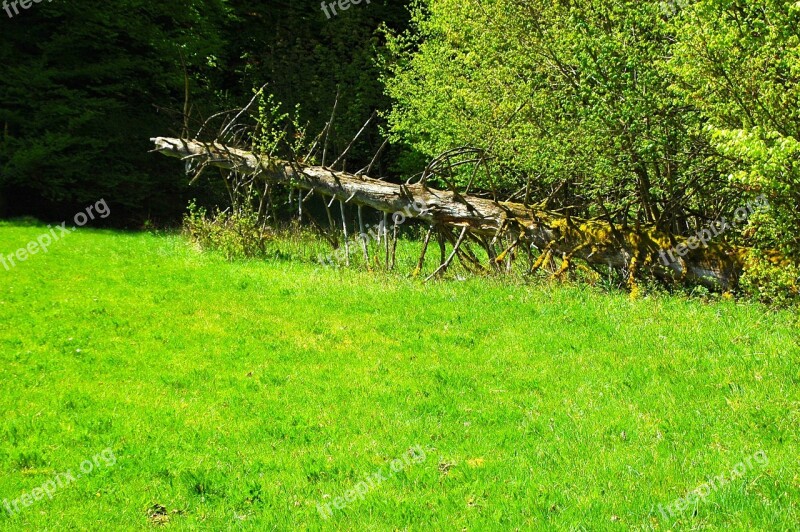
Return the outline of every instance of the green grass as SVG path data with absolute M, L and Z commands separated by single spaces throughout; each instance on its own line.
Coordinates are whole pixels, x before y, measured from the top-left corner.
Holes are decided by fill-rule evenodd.
M 1 529 L 144 529 L 162 522 L 175 529 L 509 530 L 518 529 L 793 529 L 800 520 L 800 391 L 799 319 L 790 311 L 771 313 L 760 306 L 731 302 L 706 303 L 675 297 L 629 298 L 581 287 L 523 285 L 483 279 L 424 284 L 403 277 L 325 268 L 295 261 L 231 262 L 195 251 L 179 237 L 80 230 L 8 272 L 0 266 L 0 500 L 13 500 L 110 447 L 117 461 L 111 466 L 100 461 L 94 471 L 12 517 L 0 510 Z M 750 464 L 742 477 L 733 479 L 675 518 L 664 519 L 658 510 L 761 450 L 767 454 L 768 465 Z M 318 502 L 332 503 L 367 476 L 383 471 L 417 444 L 426 454 L 325 520 L 317 510 Z M 0 253 L 10 254 L 44 231 L 42 227 L 5 224 L 0 225 Z

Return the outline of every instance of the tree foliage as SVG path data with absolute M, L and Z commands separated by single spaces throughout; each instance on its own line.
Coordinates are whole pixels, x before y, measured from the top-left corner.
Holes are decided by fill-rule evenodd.
M 575 214 L 604 217 L 620 224 L 650 224 L 674 234 L 690 234 L 765 193 L 774 209 L 753 219 L 743 231 L 725 236 L 767 251 L 777 247 L 795 257 L 800 247 L 796 233 L 800 187 L 797 175 L 798 135 L 798 8 L 795 2 L 771 0 L 766 2 L 711 0 L 667 4 L 661 1 L 579 0 L 556 2 L 541 0 L 421 0 L 415 5 L 411 30 L 389 39 L 393 57 L 386 63 L 386 87 L 394 102 L 389 118 L 392 137 L 429 158 L 455 146 L 470 145 L 489 151 L 497 162 L 493 179 L 509 193 L 525 185 L 535 199 L 547 198 L 548 205 Z
M 509 189 L 520 185 L 520 175 L 530 180 L 541 198 L 559 189 L 554 201 L 585 214 L 603 212 L 598 206 L 623 211 L 638 221 L 684 231 L 697 212 L 713 210 L 727 190 L 720 190 L 714 159 L 702 132 L 700 112 L 684 103 L 671 89 L 675 77 L 664 67 L 673 37 L 658 2 L 645 2 L 585 0 L 565 3 L 500 0 L 489 2 L 435 0 L 415 11 L 415 32 L 392 40 L 397 57 L 386 85 L 395 102 L 390 120 L 395 138 L 430 156 L 459 143 L 489 148 L 498 160 L 520 172 L 506 178 Z
M 759 220 L 758 240 L 762 246 L 777 245 L 785 253 L 800 257 L 800 235 L 796 232 L 800 224 L 800 3 L 783 0 L 768 0 L 759 2 L 704 0 L 683 11 L 676 21 L 678 40 L 670 66 L 678 77 L 680 91 L 686 101 L 701 111 L 707 120 L 705 133 L 724 161 L 724 168 L 732 185 L 739 190 L 766 192 L 773 208 Z

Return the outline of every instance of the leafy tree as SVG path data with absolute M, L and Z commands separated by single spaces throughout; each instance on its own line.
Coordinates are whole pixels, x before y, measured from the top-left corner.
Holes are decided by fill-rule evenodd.
M 431 0 L 417 4 L 413 18 L 414 31 L 390 40 L 396 61 L 388 65 L 387 88 L 396 103 L 389 119 L 394 138 L 429 156 L 461 144 L 485 148 L 512 170 L 499 183 L 514 191 L 529 180 L 532 191 L 541 198 L 555 193 L 554 202 L 577 213 L 596 215 L 616 210 L 618 220 L 650 223 L 682 233 L 710 218 L 734 200 L 730 190 L 715 170 L 717 161 L 703 133 L 700 113 L 673 93 L 674 75 L 665 67 L 675 38 L 660 1 L 580 0 L 567 3 L 512 0 L 473 1 Z
M 701 110 L 708 121 L 707 133 L 714 146 L 725 158 L 725 172 L 733 186 L 745 196 L 766 193 L 772 208 L 755 220 L 754 242 L 766 249 L 778 245 L 784 254 L 800 257 L 800 236 L 797 232 L 800 222 L 800 3 L 786 0 L 768 0 L 757 2 L 737 0 L 704 0 L 689 5 L 675 18 L 678 40 L 671 66 L 679 79 L 679 86 L 685 100 Z

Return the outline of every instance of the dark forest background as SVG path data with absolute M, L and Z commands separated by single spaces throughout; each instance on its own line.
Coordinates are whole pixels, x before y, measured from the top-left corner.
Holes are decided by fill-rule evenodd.
M 204 119 L 217 111 L 243 106 L 263 83 L 288 112 L 300 105 L 300 120 L 312 136 L 321 131 L 329 117 L 339 88 L 340 94 L 337 115 L 330 138 L 332 152 L 343 149 L 373 111 L 388 108 L 375 59 L 383 50 L 382 24 L 399 32 L 408 26 L 408 2 L 403 1 L 355 5 L 328 20 L 318 0 L 271 1 L 225 0 L 176 0 L 152 3 L 141 0 L 117 0 L 105 4 L 87 0 L 35 4 L 11 19 L 0 11 L 0 129 L 0 217 L 33 216 L 50 222 L 65 219 L 89 203 L 105 197 L 115 214 L 106 221 L 120 227 L 140 228 L 146 222 L 164 226 L 178 222 L 190 198 L 212 201 L 216 193 L 210 181 L 191 188 L 173 161 L 150 154 L 150 137 L 181 134 L 187 73 L 192 131 L 196 131 Z M 352 151 L 353 164 L 370 159 L 382 142 L 376 120 Z M 380 173 L 388 172 L 397 155 L 390 151 L 382 159 Z

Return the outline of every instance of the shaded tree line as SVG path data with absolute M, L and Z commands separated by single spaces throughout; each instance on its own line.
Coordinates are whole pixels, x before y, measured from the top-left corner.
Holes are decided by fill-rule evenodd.
M 190 197 L 199 196 L 212 203 L 221 193 L 212 181 L 190 190 L 184 177 L 171 165 L 149 153 L 149 137 L 197 129 L 208 116 L 222 109 L 242 106 L 262 84 L 289 110 L 299 105 L 299 118 L 310 132 L 322 130 L 339 93 L 338 115 L 329 135 L 331 149 L 343 149 L 373 110 L 387 108 L 375 59 L 384 43 L 378 30 L 382 23 L 399 30 L 406 26 L 409 16 L 404 2 L 363 4 L 328 20 L 317 1 L 182 0 L 166 3 L 125 0 L 103 3 L 82 0 L 56 1 L 36 5 L 12 19 L 0 19 L 0 208 L 0 216 L 32 215 L 45 220 L 60 220 L 87 202 L 107 197 L 115 214 L 107 223 L 138 228 L 147 220 L 162 225 L 178 221 Z M 354 163 L 370 157 L 380 143 L 377 120 L 350 153 Z

